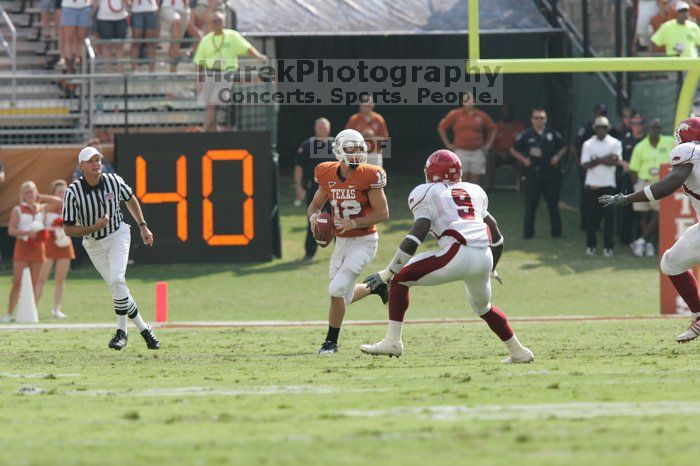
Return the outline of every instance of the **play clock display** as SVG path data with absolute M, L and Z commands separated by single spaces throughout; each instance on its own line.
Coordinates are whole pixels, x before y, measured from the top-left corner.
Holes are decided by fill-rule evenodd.
M 143 246 L 137 228 L 132 228 L 132 257 L 136 262 L 159 263 L 198 262 L 229 262 L 270 260 L 276 252 L 274 232 L 278 230 L 275 201 L 275 169 L 271 153 L 269 132 L 237 132 L 233 133 L 193 133 L 117 135 L 115 143 L 117 171 L 133 189 L 141 204 L 150 229 L 155 234 L 155 244 L 153 248 Z

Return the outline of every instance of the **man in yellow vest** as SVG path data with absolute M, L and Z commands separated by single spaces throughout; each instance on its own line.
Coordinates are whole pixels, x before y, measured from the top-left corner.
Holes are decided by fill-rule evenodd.
M 676 18 L 665 22 L 654 34 L 650 39 L 654 44 L 660 47 L 665 47 L 666 55 L 683 57 L 696 58 L 698 57 L 697 47 L 700 46 L 700 27 L 696 23 L 689 19 L 689 4 L 683 1 L 678 1 L 675 6 Z
M 213 15 L 209 26 L 211 31 L 201 39 L 194 56 L 194 61 L 198 72 L 212 72 L 217 73 L 235 71 L 238 67 L 238 56 L 245 56 L 257 59 L 268 59 L 265 55 L 261 53 L 253 46 L 237 31 L 224 28 L 224 13 L 218 12 Z M 217 107 L 216 96 L 212 95 L 216 88 L 213 77 L 204 80 L 203 86 L 198 90 L 205 95 L 207 107 L 203 131 L 216 131 L 216 113 Z

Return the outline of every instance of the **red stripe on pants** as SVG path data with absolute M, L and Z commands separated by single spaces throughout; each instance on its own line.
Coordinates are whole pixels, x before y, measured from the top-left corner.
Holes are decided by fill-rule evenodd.
M 450 247 L 446 253 L 441 256 L 430 256 L 407 265 L 396 275 L 392 279 L 389 292 L 389 316 L 390 320 L 402 322 L 409 305 L 409 288 L 402 283 L 417 281 L 428 274 L 446 266 L 455 256 L 462 245 L 455 243 Z

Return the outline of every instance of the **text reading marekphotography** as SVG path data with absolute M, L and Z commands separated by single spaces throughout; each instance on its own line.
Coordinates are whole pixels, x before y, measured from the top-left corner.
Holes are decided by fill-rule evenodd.
M 250 60 L 240 60 L 236 69 L 220 70 L 202 67 L 197 79 L 198 97 L 200 104 L 230 105 L 253 105 L 268 104 L 291 105 L 356 105 L 366 96 L 371 96 L 377 105 L 455 105 L 461 102 L 463 94 L 469 94 L 476 105 L 501 105 L 503 101 L 501 66 L 471 66 L 465 59 L 443 60 L 399 60 L 365 59 L 344 60 L 332 59 L 300 59 Z

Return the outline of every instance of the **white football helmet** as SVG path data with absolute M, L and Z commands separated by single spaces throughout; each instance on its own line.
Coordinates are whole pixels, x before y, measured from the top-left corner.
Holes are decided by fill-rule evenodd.
M 335 138 L 333 145 L 333 153 L 336 159 L 354 169 L 362 163 L 366 163 L 368 158 L 368 149 L 363 137 L 358 131 L 351 129 L 347 129 L 340 132 Z

